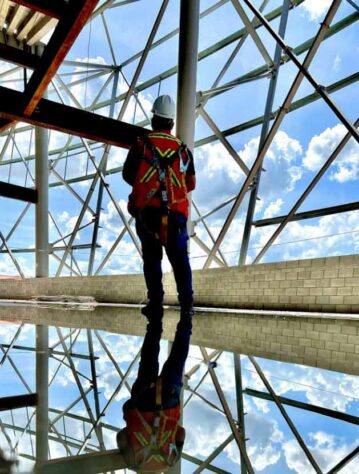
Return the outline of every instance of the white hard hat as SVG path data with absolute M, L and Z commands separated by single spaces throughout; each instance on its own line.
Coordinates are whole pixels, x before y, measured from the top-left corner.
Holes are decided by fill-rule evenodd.
M 157 116 L 165 118 L 174 120 L 175 118 L 175 103 L 172 98 L 168 95 L 162 95 L 157 98 L 154 103 L 152 109 L 152 113 Z

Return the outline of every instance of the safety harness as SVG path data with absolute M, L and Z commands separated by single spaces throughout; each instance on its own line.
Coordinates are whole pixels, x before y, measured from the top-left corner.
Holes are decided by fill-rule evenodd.
M 127 425 L 128 434 L 133 452 L 134 465 L 129 467 L 135 468 L 137 472 L 143 473 L 150 472 L 165 472 L 179 460 L 180 453 L 176 445 L 176 436 L 180 414 L 180 409 L 179 405 L 165 410 L 162 405 L 162 380 L 160 377 L 156 383 L 156 407 L 154 412 L 142 412 L 136 407 L 127 409 L 124 415 Z
M 141 214 L 139 211 L 148 206 L 160 207 L 161 211 L 161 222 L 160 231 L 156 238 L 160 239 L 162 244 L 166 246 L 167 240 L 167 232 L 169 211 L 173 210 L 188 215 L 188 199 L 186 183 L 186 174 L 190 161 L 190 157 L 187 146 L 173 136 L 162 133 L 155 133 L 140 140 L 140 146 L 142 149 L 142 159 L 140 163 L 140 167 L 133 186 L 133 190 L 129 198 L 129 204 L 128 208 L 130 213 L 137 218 L 141 218 Z M 163 139 L 165 144 L 167 139 L 170 145 L 166 150 L 166 145 L 162 150 L 156 144 L 160 144 Z M 171 142 L 175 142 L 177 147 L 173 148 Z
M 147 143 L 144 145 L 149 147 L 151 151 L 152 157 L 150 161 L 151 165 L 156 171 L 158 176 L 161 206 L 161 220 L 160 239 L 162 244 L 166 246 L 167 240 L 167 234 L 169 209 L 169 203 L 177 203 L 173 187 L 173 182 L 178 178 L 175 173 L 172 166 L 173 162 L 177 157 L 179 159 L 181 176 L 185 174 L 189 165 L 189 159 L 187 147 L 185 144 L 181 144 L 177 151 L 174 151 L 170 156 L 164 157 L 160 155 L 157 148 L 147 139 Z M 187 160 L 185 164 L 182 155 L 184 151 L 187 156 Z M 151 199 L 152 195 L 147 197 Z

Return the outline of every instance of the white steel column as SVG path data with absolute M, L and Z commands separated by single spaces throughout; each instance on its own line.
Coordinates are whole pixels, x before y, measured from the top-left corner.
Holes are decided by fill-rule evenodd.
M 195 124 L 196 96 L 197 70 L 198 46 L 199 24 L 199 0 L 181 0 L 180 22 L 179 43 L 177 105 L 177 134 L 180 139 L 184 141 L 192 151 L 194 146 Z
M 38 201 L 36 207 L 36 277 L 47 277 L 49 272 L 49 234 L 48 201 L 49 172 L 48 169 L 48 133 L 46 129 L 39 127 L 35 127 L 35 152 L 36 162 L 35 166 L 36 180 L 36 187 L 38 195 Z
M 179 45 L 178 68 L 177 97 L 177 113 L 176 134 L 188 147 L 193 152 L 194 147 L 195 125 L 196 101 L 197 70 L 198 50 L 199 22 L 200 0 L 181 0 L 180 15 Z M 169 473 L 174 474 L 179 474 L 181 471 L 181 460 L 177 464 L 170 469 Z M 169 352 L 171 347 L 171 342 L 169 345 Z M 188 233 L 192 233 L 190 228 Z
M 196 100 L 197 71 L 198 53 L 199 19 L 200 21 L 200 0 L 181 0 L 180 19 L 179 42 L 178 71 L 177 94 L 177 111 L 176 134 L 187 146 L 193 152 L 194 148 L 195 126 Z M 192 225 L 190 225 L 191 218 L 189 218 L 189 233 L 192 234 Z
M 49 248 L 48 193 L 48 133 L 46 129 L 36 126 L 35 131 L 36 181 L 36 187 L 38 194 L 38 201 L 36 207 L 36 277 L 48 277 L 49 273 Z M 37 396 L 36 419 L 36 462 L 41 463 L 47 460 L 48 456 L 48 344 L 48 327 L 42 326 L 37 326 L 36 331 L 36 390 Z

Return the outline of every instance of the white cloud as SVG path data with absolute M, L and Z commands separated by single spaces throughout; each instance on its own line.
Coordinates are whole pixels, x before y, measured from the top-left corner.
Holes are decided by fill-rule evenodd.
M 99 78 L 84 81 L 70 88 L 72 94 L 80 104 L 89 106 L 95 98 L 101 87 L 105 82 L 107 78 L 107 74 L 97 77 Z M 73 82 L 89 77 L 93 74 L 91 71 L 87 71 L 86 67 L 80 66 L 74 68 L 73 73 L 84 72 L 80 75 L 74 74 L 69 82 Z M 106 61 L 101 55 L 96 57 L 91 57 L 77 58 L 74 60 L 84 63 L 91 63 L 101 65 L 107 65 Z M 63 93 L 63 97 L 73 106 L 77 106 L 67 93 Z M 107 73 L 110 74 L 110 69 Z M 55 99 L 59 101 L 59 98 Z
M 284 202 L 281 198 L 279 198 L 276 200 L 271 202 L 265 209 L 263 216 L 265 218 L 270 218 L 274 216 L 277 216 Z
M 271 361 L 270 363 L 263 363 L 265 373 L 277 394 L 285 396 L 286 394 L 295 392 L 304 394 L 308 403 L 314 405 L 323 407 L 342 412 L 350 411 L 351 406 L 355 399 L 355 395 L 359 390 L 359 382 L 358 377 L 325 370 L 292 364 Z M 245 370 L 244 385 L 248 386 L 259 391 L 263 390 L 263 386 L 257 374 L 251 371 L 253 366 L 248 365 L 248 370 Z M 242 365 L 247 368 L 246 362 Z
M 73 231 L 79 216 L 75 215 L 71 216 L 68 211 L 63 211 L 55 217 L 57 224 L 61 224 L 64 230 L 63 235 L 69 234 Z M 82 221 L 81 226 L 91 221 L 92 220 L 92 216 L 90 212 L 86 211 Z M 81 231 L 76 234 L 75 240 L 81 240 Z M 51 220 L 50 223 L 50 228 L 54 230 L 54 226 Z
M 342 59 L 338 52 L 334 58 L 333 65 L 333 69 L 335 72 L 339 72 L 338 71 L 342 62 Z
M 319 170 L 340 142 L 347 132 L 346 128 L 341 124 L 337 124 L 335 127 L 328 128 L 318 135 L 315 135 L 311 140 L 303 160 L 304 167 L 311 171 L 315 171 Z M 341 183 L 358 179 L 359 177 L 359 162 L 358 160 L 359 146 L 352 138 L 331 166 L 329 173 L 330 179 Z
M 0 274 L 15 276 L 20 276 L 18 271 L 15 265 L 9 255 L 4 254 L 0 256 Z M 30 261 L 27 257 L 19 256 L 19 254 L 15 254 L 14 257 L 19 265 L 25 277 L 34 277 L 34 269 Z
M 205 145 L 195 151 L 195 161 L 198 174 L 201 178 L 194 195 L 202 209 L 206 210 L 219 203 L 219 199 L 224 200 L 238 193 L 244 180 L 244 175 L 239 166 L 220 143 Z M 297 163 L 302 153 L 301 143 L 280 130 L 276 135 L 271 146 L 268 151 L 263 165 L 266 170 L 262 175 L 259 191 L 260 198 L 264 200 L 276 196 L 285 190 L 292 190 L 297 180 L 301 177 L 302 173 Z M 238 153 L 248 167 L 252 165 L 258 153 L 259 136 L 248 141 Z
M 311 441 L 308 446 L 314 458 L 325 473 L 339 462 L 357 446 L 359 439 L 351 444 L 346 444 L 343 439 L 331 434 L 319 431 L 309 435 Z M 309 463 L 298 443 L 294 440 L 290 440 L 283 444 L 283 448 L 286 461 L 289 468 L 298 474 L 311 474 L 315 472 Z M 340 471 L 344 474 L 351 474 L 355 472 L 359 472 L 359 460 L 357 457 Z
M 305 2 L 300 5 L 300 8 L 308 15 L 310 20 L 313 21 L 317 22 L 327 11 L 332 2 L 331 0 L 306 0 Z

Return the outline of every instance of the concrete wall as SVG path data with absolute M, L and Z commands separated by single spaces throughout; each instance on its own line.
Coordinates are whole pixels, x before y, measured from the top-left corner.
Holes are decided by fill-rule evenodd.
M 351 374 L 359 375 L 359 315 L 312 315 L 308 317 L 304 314 L 300 315 L 267 314 L 234 310 L 223 312 L 206 310 L 198 312 L 194 319 L 193 332 L 191 342 L 193 344 L 232 352 L 328 369 Z M 77 328 L 89 327 L 116 333 L 143 336 L 145 332 L 146 320 L 140 314 L 139 308 L 98 307 L 94 311 L 69 310 L 50 308 L 43 305 L 27 305 L 22 307 L 10 306 L 0 306 L 0 320 L 23 321 L 28 323 Z M 178 319 L 178 310 L 165 310 L 163 338 L 172 340 Z
M 359 313 L 359 255 L 304 260 L 194 271 L 195 305 L 236 308 L 275 309 Z M 14 280 L 0 280 L 0 298 L 27 299 L 40 295 L 92 295 L 99 301 L 108 302 L 138 303 L 146 298 L 146 291 L 143 275 L 120 275 L 118 276 L 83 277 L 65 277 L 61 278 Z M 176 305 L 176 293 L 173 275 L 169 273 L 164 275 L 164 283 L 167 303 Z

